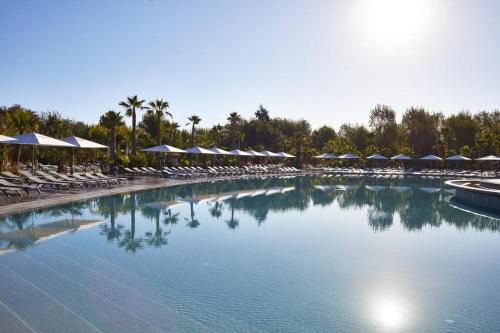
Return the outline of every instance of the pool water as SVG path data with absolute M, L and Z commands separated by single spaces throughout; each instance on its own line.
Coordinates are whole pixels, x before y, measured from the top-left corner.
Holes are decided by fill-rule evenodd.
M 453 192 L 445 188 L 441 180 L 406 177 L 395 179 L 355 177 L 297 177 L 226 181 L 188 185 L 102 198 L 0 218 L 0 332 L 472 332 L 500 332 L 500 217 L 462 205 L 453 199 Z

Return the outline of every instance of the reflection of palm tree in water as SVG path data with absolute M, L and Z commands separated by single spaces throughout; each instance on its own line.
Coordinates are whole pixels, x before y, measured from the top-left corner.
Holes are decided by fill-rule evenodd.
M 223 205 L 219 201 L 215 201 L 215 203 L 209 210 L 210 213 L 213 218 L 214 216 L 217 220 L 218 219 L 221 217 L 222 213 L 222 209 Z
M 228 220 L 226 220 L 226 223 L 229 229 L 236 229 L 239 225 L 239 220 L 234 218 L 234 199 L 232 199 L 230 204 L 231 208 L 231 218 Z
M 167 232 L 163 232 L 162 228 L 160 226 L 160 215 L 161 211 L 159 210 L 155 210 L 155 229 L 154 233 L 150 232 L 146 232 L 147 239 L 146 241 L 148 245 L 156 247 L 162 247 L 160 246 L 165 245 L 169 242 L 168 241 L 166 237 L 170 232 L 170 230 Z
M 171 209 L 168 209 L 162 213 L 166 216 L 164 219 L 163 223 L 166 225 L 170 225 L 169 233 L 170 233 L 172 225 L 177 224 L 179 220 L 178 215 L 179 217 L 179 213 L 172 214 L 172 213 Z
M 186 217 L 186 221 L 188 221 L 187 226 L 193 229 L 197 228 L 200 224 L 200 223 L 195 217 L 194 210 L 194 206 L 193 208 L 194 203 L 192 202 L 190 202 L 190 219 L 187 219 Z
M 107 211 L 107 214 L 109 214 L 110 220 L 110 226 L 106 223 L 101 226 L 102 231 L 101 234 L 103 234 L 107 236 L 107 240 L 109 241 L 113 241 L 119 239 L 122 234 L 121 229 L 124 227 L 121 225 L 116 226 L 117 209 L 116 208 L 116 201 L 113 197 L 112 199 L 111 197 L 110 204 L 106 206 L 108 207 L 109 211 Z
M 131 221 L 130 230 L 125 231 L 123 239 L 119 243 L 119 247 L 125 247 L 126 251 L 136 252 L 137 250 L 142 248 L 142 238 L 135 238 L 135 223 L 136 201 L 136 194 L 131 192 L 130 197 L 130 209 Z

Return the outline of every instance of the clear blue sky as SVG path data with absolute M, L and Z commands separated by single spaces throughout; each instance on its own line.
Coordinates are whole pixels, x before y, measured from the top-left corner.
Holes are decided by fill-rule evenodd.
M 466 108 L 474 112 L 500 107 L 500 0 L 285 0 L 215 0 L 211 1 L 123 0 L 48 1 L 4 0 L 0 7 L 0 105 L 21 104 L 36 110 L 54 110 L 78 120 L 96 122 L 101 114 L 109 109 L 119 110 L 117 103 L 128 95 L 136 94 L 145 99 L 163 97 L 170 101 L 175 120 L 184 125 L 187 116 L 194 114 L 201 116 L 203 126 L 223 122 L 231 111 L 250 117 L 261 102 L 269 108 L 272 116 L 309 119 L 315 127 L 325 124 L 337 127 L 344 122 L 366 122 L 370 108 L 379 103 L 392 105 L 400 115 L 411 104 L 450 114 Z

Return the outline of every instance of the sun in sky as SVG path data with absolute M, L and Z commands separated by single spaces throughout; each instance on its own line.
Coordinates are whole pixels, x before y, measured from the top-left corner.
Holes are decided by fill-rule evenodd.
M 362 0 L 356 10 L 356 15 L 360 21 L 364 36 L 374 43 L 384 46 L 394 47 L 408 45 L 425 37 L 433 27 L 436 10 L 435 1 L 427 0 Z

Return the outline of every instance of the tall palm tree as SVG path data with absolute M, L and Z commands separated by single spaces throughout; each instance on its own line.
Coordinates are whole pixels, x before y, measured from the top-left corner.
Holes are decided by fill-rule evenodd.
M 8 113 L 8 117 L 9 127 L 16 131 L 17 134 L 24 134 L 31 131 L 36 131 L 38 126 L 39 118 L 33 112 L 26 110 L 19 106 L 12 112 Z M 13 160 L 16 164 L 20 164 L 19 163 L 21 152 L 21 145 L 15 145 L 14 151 Z
M 214 133 L 215 137 L 215 144 L 218 148 L 220 144 L 220 140 L 222 129 L 223 131 L 223 126 L 219 124 L 216 125 L 212 127 L 212 132 Z
M 232 112 L 227 119 L 229 121 L 230 125 L 230 130 L 231 148 L 234 149 L 238 148 L 237 146 L 236 148 L 237 132 L 237 128 L 242 119 L 241 115 L 240 115 L 236 112 Z
M 200 123 L 202 119 L 198 116 L 197 115 L 193 115 L 188 118 L 189 122 L 186 125 L 192 124 L 191 135 L 191 145 L 194 146 L 195 146 L 195 126 L 199 124 Z
M 170 128 L 170 140 L 173 144 L 175 141 L 177 132 L 180 127 L 180 124 L 176 122 L 171 122 L 169 126 Z
M 100 125 L 101 125 L 111 130 L 111 134 L 109 142 L 111 159 L 116 162 L 117 128 L 120 125 L 124 125 L 123 118 L 120 112 L 117 112 L 110 110 L 100 117 Z
M 129 96 L 126 101 L 122 101 L 118 104 L 125 108 L 127 116 L 132 118 L 132 122 L 131 145 L 131 153 L 134 158 L 136 154 L 137 140 L 136 134 L 137 112 L 135 112 L 139 109 L 144 109 L 143 104 L 146 100 L 139 100 L 136 94 L 133 96 Z
M 168 117 L 173 118 L 171 113 L 166 110 L 169 108 L 169 102 L 162 99 L 157 99 L 154 101 L 149 102 L 147 107 L 146 108 L 148 113 L 156 116 L 157 128 L 157 136 L 156 140 L 158 145 L 162 144 L 161 143 L 161 129 L 162 121 L 165 115 L 170 116 Z

